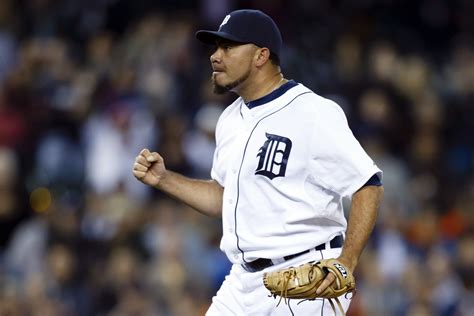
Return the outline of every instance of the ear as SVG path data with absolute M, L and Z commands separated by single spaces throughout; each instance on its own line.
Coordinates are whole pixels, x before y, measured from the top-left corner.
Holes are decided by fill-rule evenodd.
M 263 66 L 269 59 L 270 55 L 270 52 L 268 48 L 262 47 L 264 48 L 258 48 L 255 53 L 256 54 L 255 56 L 256 66 L 259 67 Z

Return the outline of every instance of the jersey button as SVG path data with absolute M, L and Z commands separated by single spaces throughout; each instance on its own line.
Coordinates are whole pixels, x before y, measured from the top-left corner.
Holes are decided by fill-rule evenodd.
M 229 233 L 233 233 L 233 229 L 231 228 L 229 228 L 228 231 Z
M 232 173 L 235 174 L 237 173 L 237 170 L 236 169 L 232 169 Z
M 229 204 L 233 204 L 233 200 L 231 199 L 228 200 Z

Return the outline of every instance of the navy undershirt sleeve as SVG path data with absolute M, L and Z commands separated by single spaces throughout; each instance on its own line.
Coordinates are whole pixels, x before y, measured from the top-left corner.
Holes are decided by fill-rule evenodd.
M 382 186 L 382 184 L 381 180 L 377 174 L 375 174 L 362 186 Z

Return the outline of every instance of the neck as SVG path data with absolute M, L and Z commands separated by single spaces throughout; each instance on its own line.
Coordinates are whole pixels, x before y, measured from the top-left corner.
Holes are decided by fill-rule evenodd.
M 250 102 L 254 100 L 258 99 L 270 93 L 275 90 L 289 80 L 284 78 L 282 72 L 278 72 L 271 75 L 260 78 L 256 78 L 253 82 L 250 82 L 244 86 L 240 87 L 240 89 L 236 92 L 243 98 L 244 102 Z

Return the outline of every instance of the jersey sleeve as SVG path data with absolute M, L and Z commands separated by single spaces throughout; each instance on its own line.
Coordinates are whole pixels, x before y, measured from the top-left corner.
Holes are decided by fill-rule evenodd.
M 213 164 L 213 165 L 211 169 L 211 178 L 216 181 L 223 187 L 224 187 L 224 180 L 223 176 L 219 173 L 217 166 L 221 164 L 218 162 L 219 158 L 218 152 L 218 148 L 217 147 L 214 153 Z
M 331 191 L 335 192 L 344 197 L 350 196 L 363 186 L 369 179 L 375 175 L 382 179 L 382 172 L 367 154 L 353 134 L 349 127 L 346 117 L 342 109 L 334 102 L 327 100 L 318 106 L 315 125 L 312 136 L 312 144 L 311 173 L 315 181 Z
M 223 163 L 220 158 L 219 154 L 221 145 L 220 138 L 222 131 L 222 127 L 221 127 L 224 114 L 221 114 L 216 126 L 215 133 L 216 146 L 213 157 L 213 161 L 211 170 L 210 174 L 212 179 L 216 181 L 223 187 L 224 187 L 224 183 L 225 179 L 224 174 L 224 170 L 221 170 L 222 168 Z

